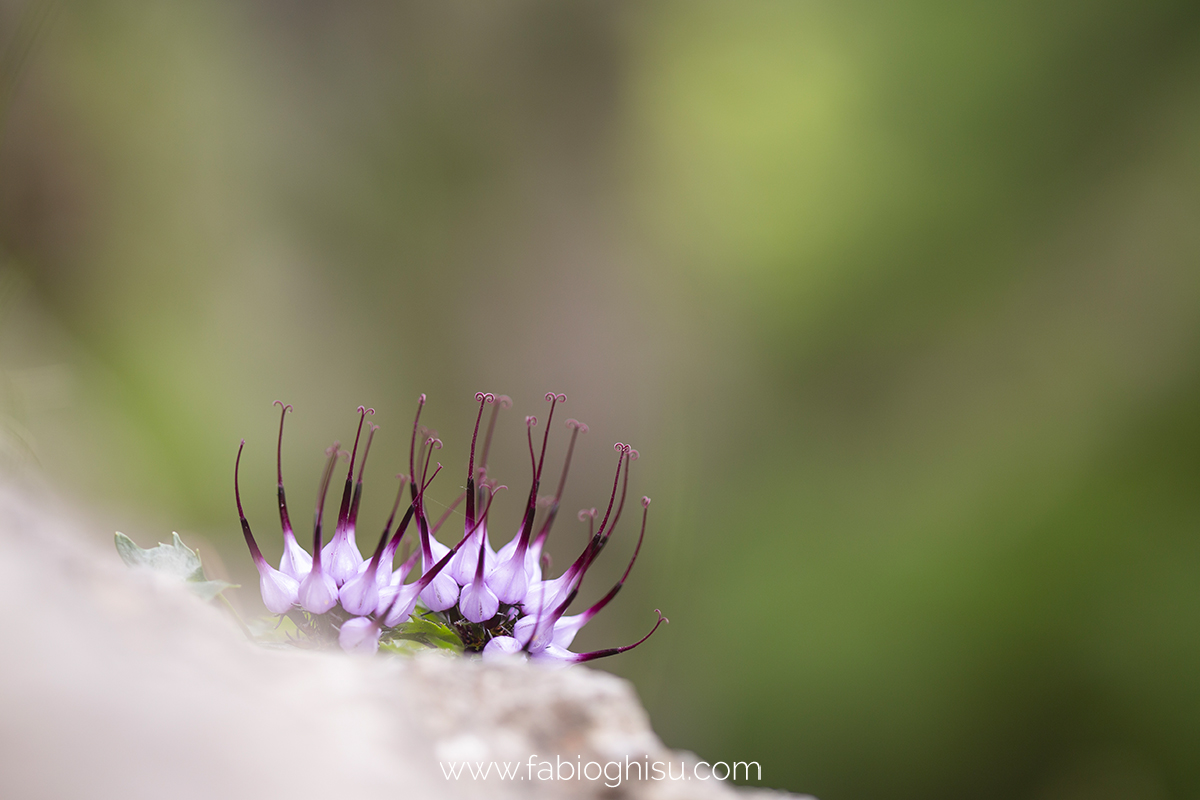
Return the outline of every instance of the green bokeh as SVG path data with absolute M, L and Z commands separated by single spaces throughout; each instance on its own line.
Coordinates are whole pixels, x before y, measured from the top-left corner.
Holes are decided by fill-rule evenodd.
M 41 476 L 88 508 L 100 542 L 120 528 L 145 546 L 177 529 L 233 581 L 252 577 L 231 504 L 232 458 L 243 435 L 246 509 L 272 554 L 275 398 L 294 403 L 283 459 L 293 504 L 306 509 L 328 443 L 352 436 L 357 404 L 374 405 L 380 425 L 363 519 L 385 518 L 395 472 L 407 470 L 407 426 L 419 391 L 446 445 L 436 502 L 449 502 L 461 481 L 476 389 L 509 393 L 517 401 L 497 439 L 497 470 L 518 496 L 525 476 L 523 415 L 544 414 L 543 391 L 566 392 L 565 414 L 587 421 L 564 510 L 603 503 L 618 439 L 641 450 L 630 491 L 654 497 L 644 555 L 619 599 L 580 638 L 588 649 L 637 639 L 660 607 L 672 620 L 648 645 L 603 665 L 635 681 L 664 740 L 712 759 L 761 761 L 765 783 L 825 798 L 1183 798 L 1200 796 L 1200 410 L 1200 20 L 1191 3 L 479 3 L 58 2 L 15 87 L 0 148 L 0 343 L 6 470 Z M 584 589 L 598 596 L 624 565 L 634 537 L 624 528 Z M 26 2 L 0 2 L 0 47 L 19 45 Z M 567 512 L 551 549 L 561 565 L 584 539 Z M 515 528 L 516 500 L 500 496 L 497 517 Z M 561 458 L 566 432 L 556 427 L 549 458 Z

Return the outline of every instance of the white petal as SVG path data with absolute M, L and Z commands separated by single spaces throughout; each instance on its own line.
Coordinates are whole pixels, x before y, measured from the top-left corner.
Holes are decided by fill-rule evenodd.
M 437 611 L 444 611 L 454 606 L 459 596 L 459 587 L 452 577 L 443 570 L 430 582 L 420 594 L 421 599 L 430 610 Z
M 327 612 L 338 603 L 338 590 L 335 582 L 323 569 L 311 571 L 299 585 L 298 598 L 299 604 L 306 610 L 314 614 L 322 614 Z
M 322 562 L 329 575 L 333 577 L 336 585 L 340 586 L 356 575 L 364 560 L 355 543 L 346 533 L 336 534 L 333 539 L 322 549 Z
M 386 605 L 381 602 L 381 607 L 386 609 L 391 606 L 384 621 L 384 625 L 388 627 L 394 627 L 408 620 L 414 610 L 417 597 L 415 591 L 416 584 L 408 584 L 401 587 L 397 593 L 395 601 Z
M 312 570 L 312 557 L 298 544 L 293 536 L 285 537 L 284 551 L 282 555 L 279 568 L 281 572 L 299 582 Z
M 521 603 L 525 598 L 529 589 L 529 576 L 522 559 L 518 559 L 515 554 L 511 557 L 499 563 L 496 568 L 487 577 L 487 583 L 500 601 L 509 604 Z
M 486 585 L 483 581 L 472 581 L 462 588 L 458 604 L 460 611 L 465 618 L 474 623 L 482 623 L 491 619 L 497 614 L 499 602 L 497 597 Z
M 272 614 L 281 614 L 287 612 L 296 605 L 298 593 L 298 581 L 278 570 L 272 568 L 264 562 L 259 566 L 260 576 L 260 591 L 264 604 Z
M 365 570 L 344 583 L 339 591 L 339 599 L 344 609 L 351 614 L 364 616 L 374 613 L 379 603 L 379 588 L 374 575 L 367 575 Z
M 502 636 L 493 638 L 484 648 L 482 655 L 483 661 L 500 661 L 512 659 L 519 656 L 522 650 L 521 643 L 511 637 Z
M 531 656 L 531 660 L 536 663 L 553 667 L 564 667 L 576 662 L 576 654 L 565 649 L 551 645 L 541 651 Z
M 372 654 L 378 651 L 381 630 L 377 622 L 366 617 L 359 616 L 347 621 L 342 626 L 339 633 L 339 643 L 344 650 L 353 653 Z

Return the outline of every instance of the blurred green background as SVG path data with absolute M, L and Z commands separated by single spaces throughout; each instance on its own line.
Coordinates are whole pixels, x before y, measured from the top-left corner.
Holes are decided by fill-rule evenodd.
M 601 664 L 634 680 L 664 741 L 712 760 L 759 760 L 766 784 L 838 800 L 1200 798 L 1200 134 L 1200 6 L 1183 2 L 488 2 L 0 2 L 5 124 L 0 150 L 0 405 L 6 470 L 45 481 L 90 514 L 98 543 L 119 529 L 148 545 L 178 529 L 222 573 L 255 585 L 236 522 L 230 478 L 238 439 L 247 438 L 242 490 L 268 557 L 280 552 L 273 506 L 275 398 L 294 404 L 283 463 L 297 519 L 305 519 L 328 443 L 351 438 L 359 402 L 379 410 L 362 527 L 372 532 L 387 514 L 417 393 L 430 395 L 425 419 L 446 441 L 436 501 L 449 502 L 462 482 L 477 389 L 512 395 L 498 435 L 498 526 L 515 529 L 526 479 L 523 415 L 545 415 L 544 391 L 567 393 L 563 414 L 587 421 L 552 551 L 561 566 L 584 541 L 572 510 L 604 502 L 617 439 L 640 449 L 630 491 L 654 497 L 644 554 L 620 598 L 580 638 L 585 650 L 629 642 L 648 629 L 659 606 L 673 621 L 643 648 Z M 598 598 L 633 549 L 633 525 L 620 529 L 582 594 Z M 550 459 L 561 459 L 567 432 L 556 422 Z

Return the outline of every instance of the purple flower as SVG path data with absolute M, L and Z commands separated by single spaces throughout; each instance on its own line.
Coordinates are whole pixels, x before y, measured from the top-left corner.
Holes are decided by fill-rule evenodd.
M 574 663 L 581 663 L 625 652 L 635 648 L 651 637 L 663 623 L 670 623 L 662 614 L 660 610 L 656 609 L 658 619 L 652 629 L 639 640 L 629 645 L 582 653 L 574 653 L 562 646 L 551 644 L 530 655 L 528 649 L 518 639 L 510 636 L 494 637 L 485 647 L 482 654 L 485 661 L 501 660 L 515 657 L 526 658 L 534 662 L 554 666 L 564 666 Z
M 387 537 L 399 506 L 406 480 L 402 480 L 396 499 L 384 528 L 384 532 L 379 545 L 370 560 L 362 563 L 355 576 L 346 581 L 339 590 L 339 599 L 343 608 L 350 613 L 364 616 L 374 613 L 380 602 L 380 589 L 389 585 L 392 577 L 391 565 L 394 548 L 390 549 Z M 407 520 L 412 516 L 408 514 L 404 523 L 407 527 Z M 359 487 L 361 487 L 361 469 L 360 471 Z M 383 559 L 387 556 L 386 565 Z
M 471 541 L 452 559 L 449 569 L 451 575 L 460 586 L 465 586 L 475 579 L 480 552 L 484 557 L 484 574 L 490 573 L 496 566 L 496 553 L 489 542 L 486 521 L 476 529 L 474 516 L 477 503 L 475 486 L 486 482 L 487 461 L 499 409 L 512 407 L 512 399 L 505 395 L 495 396 L 489 393 L 476 393 L 476 400 L 482 402 L 472 438 L 468 467 L 468 486 L 455 505 L 464 497 L 468 497 L 464 527 L 466 531 L 476 530 Z M 494 404 L 478 469 L 475 466 L 475 446 L 484 403 Z M 478 540 L 478 548 L 474 540 Z
M 563 617 L 567 603 L 563 603 L 552 612 L 543 615 L 537 613 L 524 616 L 513 626 L 513 636 L 532 650 L 552 645 L 564 649 L 570 646 L 579 630 L 593 618 L 615 597 L 626 581 L 638 556 L 645 535 L 646 515 L 650 499 L 643 496 L 642 503 L 644 508 L 642 526 L 634 552 L 621 578 L 606 595 L 582 613 Z M 581 512 L 581 516 L 586 515 L 594 518 L 595 508 L 589 512 Z
M 313 556 L 312 570 L 300 582 L 298 597 L 301 608 L 313 614 L 324 614 L 333 608 L 338 602 L 338 589 L 334 578 L 322 566 L 322 526 L 324 506 L 332 473 L 339 453 L 339 443 L 335 442 L 327 453 L 327 462 L 321 481 L 316 508 L 314 513 Z
M 498 613 L 500 601 L 497 596 L 487 585 L 484 579 L 485 559 L 483 549 L 486 543 L 486 537 L 479 539 L 479 552 L 475 561 L 476 567 L 471 581 L 462 587 L 458 604 L 459 611 L 466 620 L 473 623 L 480 624 L 491 620 Z M 488 505 L 484 510 L 480 519 L 473 527 L 482 529 L 495 492 L 508 487 L 500 486 L 491 490 L 488 499 Z M 469 547 L 474 547 L 473 531 L 469 531 L 463 541 Z M 468 519 L 472 518 L 469 512 Z
M 482 652 L 484 660 L 496 660 L 525 655 L 522 643 L 512 636 L 496 636 L 489 641 Z
M 401 585 L 394 599 L 387 608 L 380 612 L 380 616 L 388 627 L 394 627 L 402 623 L 410 617 L 414 612 L 417 600 L 434 580 L 438 578 L 453 556 L 465 542 L 465 538 L 452 548 L 431 568 L 427 571 L 414 583 Z
M 374 410 L 359 406 L 360 419 L 350 459 L 334 535 L 329 543 L 322 548 L 322 556 L 330 575 L 339 587 L 356 575 L 364 560 L 355 543 L 355 526 L 363 482 L 363 472 L 374 434 L 378 427 L 372 424 L 360 469 L 356 487 L 352 483 L 354 466 L 363 423 L 367 414 L 374 415 Z
M 533 577 L 533 571 L 527 559 L 537 503 L 537 497 L 549 434 L 550 426 L 557 403 L 566 401 L 566 395 L 547 393 L 546 399 L 552 403 L 543 439 L 540 456 L 535 461 L 532 434 L 532 429 L 537 423 L 537 417 L 526 416 L 527 433 L 533 478 L 524 516 L 515 544 L 506 556 L 498 554 L 496 568 L 488 575 L 487 582 L 499 600 L 507 604 L 518 604 L 524 600 Z
M 272 567 L 265 561 L 254 538 L 249 524 L 244 514 L 241 502 L 238 476 L 240 465 L 240 456 L 245 443 L 242 439 L 235 464 L 235 496 L 242 530 L 255 565 L 260 575 L 260 591 L 265 606 L 273 613 L 279 614 L 290 610 L 297 602 L 298 585 L 296 579 Z
M 276 400 L 275 404 L 281 406 L 281 415 L 279 433 L 277 444 L 277 458 L 278 498 L 281 524 L 284 538 L 284 550 L 280 563 L 280 571 L 298 581 L 311 571 L 313 558 L 297 542 L 288 514 L 282 472 L 282 461 L 281 456 L 284 418 L 293 407 Z
M 358 616 L 343 623 L 339 631 L 339 644 L 346 652 L 372 654 L 378 651 L 380 638 L 382 630 L 378 621 L 364 616 Z
M 623 653 L 635 648 L 650 638 L 663 623 L 669 623 L 668 619 L 662 615 L 661 611 L 656 609 L 657 620 L 653 627 L 647 634 L 637 641 L 628 645 L 583 653 L 574 653 L 553 644 L 547 646 L 542 650 L 531 655 L 530 659 L 536 663 L 543 663 L 553 665 L 565 665 L 575 663 L 583 663 L 600 658 Z
M 625 573 L 606 595 L 578 614 L 565 613 L 580 592 L 582 581 L 620 522 L 628 489 L 630 465 L 639 455 L 631 446 L 617 442 L 618 461 L 608 502 L 597 528 L 595 508 L 579 513 L 588 522 L 590 535 L 582 551 L 560 576 L 547 578 L 546 544 L 557 515 L 577 439 L 588 427 L 573 419 L 566 422 L 572 434 L 554 495 L 539 497 L 551 424 L 558 404 L 566 402 L 565 395 L 549 393 L 544 397 L 551 404 L 539 452 L 532 441 L 536 417 L 525 417 L 532 480 L 519 526 L 511 541 L 494 551 L 488 537 L 489 512 L 500 486 L 488 474 L 488 454 L 500 409 L 512 406 L 509 397 L 477 392 L 479 407 L 470 444 L 466 488 L 432 526 L 426 513 L 425 492 L 443 467 L 440 463 L 430 472 L 433 451 L 442 448 L 442 440 L 419 424 L 426 397 L 420 396 L 411 434 L 408 475 L 399 475 L 400 487 L 377 545 L 365 560 L 355 539 L 366 461 L 378 426 L 365 421 L 375 411 L 361 406 L 354 445 L 345 455 L 336 443 L 327 451 L 314 514 L 312 556 L 297 542 L 288 514 L 281 465 L 283 423 L 291 406 L 282 404 L 277 452 L 278 499 L 285 548 L 278 571 L 265 563 L 242 510 L 238 477 L 242 446 L 235 464 L 235 497 L 246 541 L 259 574 L 264 603 L 272 613 L 289 615 L 303 635 L 317 641 L 335 639 L 348 652 L 372 653 L 384 646 L 393 649 L 406 640 L 494 657 L 515 656 L 555 665 L 584 662 L 626 651 L 641 644 L 666 621 L 662 614 L 648 635 L 628 646 L 582 653 L 568 651 L 578 631 L 609 604 L 627 580 L 644 540 L 649 499 L 644 497 L 641 530 Z M 323 510 L 337 460 L 348 454 L 349 464 L 334 533 L 327 544 L 322 539 Z M 451 547 L 438 541 L 436 533 L 465 499 L 463 536 Z M 475 454 L 485 405 L 493 406 L 478 463 Z M 407 484 L 411 498 L 399 523 L 392 529 Z M 414 542 L 403 538 L 414 521 L 417 531 L 414 551 L 406 556 Z M 369 431 L 360 463 L 357 454 L 364 423 Z M 393 568 L 399 552 L 401 565 Z
M 589 542 L 580 555 L 564 573 L 557 578 L 541 582 L 525 601 L 524 609 L 528 615 L 537 615 L 546 610 L 551 610 L 564 600 L 568 605 L 583 576 L 607 541 L 619 521 L 623 511 L 628 485 L 628 463 L 638 458 L 638 452 L 628 445 L 618 442 L 613 447 L 619 454 L 617 469 L 607 508 L 598 530 L 593 527 L 596 514 L 595 509 L 580 512 L 579 519 L 589 519 Z M 613 509 L 618 484 L 622 485 L 621 496 L 614 516 Z M 625 465 L 625 480 L 621 484 L 621 472 Z M 649 499 L 643 498 L 644 505 L 648 505 Z

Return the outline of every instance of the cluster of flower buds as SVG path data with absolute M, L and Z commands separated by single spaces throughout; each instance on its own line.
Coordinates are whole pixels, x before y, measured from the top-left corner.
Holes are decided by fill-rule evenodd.
M 489 541 L 488 520 L 493 498 L 502 487 L 487 477 L 487 458 L 499 408 L 511 406 L 509 397 L 477 392 L 479 409 L 471 441 L 466 488 L 433 525 L 426 515 L 425 492 L 442 467 L 439 462 L 430 474 L 432 454 L 443 442 L 419 427 L 426 395 L 420 397 L 410 442 L 409 475 L 399 475 L 400 487 L 380 538 L 370 558 L 362 556 L 355 538 L 365 465 L 377 426 L 368 422 L 368 436 L 356 479 L 354 473 L 363 425 L 374 410 L 359 406 L 359 421 L 333 537 L 324 543 L 321 529 L 326 496 L 341 450 L 337 442 L 328 451 L 316 504 L 311 555 L 297 541 L 288 513 L 281 467 L 283 423 L 291 406 L 282 404 L 277 455 L 278 497 L 284 549 L 278 570 L 265 561 L 243 511 L 238 477 L 243 440 L 235 464 L 235 496 L 243 533 L 258 572 L 263 603 L 272 614 L 288 615 L 302 631 L 318 639 L 323 631 L 349 652 L 372 653 L 413 620 L 434 621 L 453 636 L 464 652 L 481 653 L 485 659 L 519 656 L 556 665 L 584 662 L 630 650 L 648 639 L 666 619 L 660 614 L 651 632 L 631 645 L 584 653 L 568 650 L 577 632 L 613 599 L 630 573 L 644 538 L 649 498 L 643 496 L 641 528 L 635 550 L 620 580 L 598 601 L 581 613 L 566 614 L 586 573 L 611 536 L 624 510 L 630 463 L 639 455 L 631 446 L 617 442 L 618 463 L 608 503 L 597 528 L 597 509 L 582 510 L 578 518 L 589 523 L 591 535 L 582 552 L 560 576 L 548 579 L 545 545 L 557 515 L 577 437 L 588 426 L 568 419 L 571 437 L 555 494 L 538 501 L 550 424 L 556 407 L 566 395 L 547 393 L 550 409 L 539 456 L 535 453 L 533 431 L 537 418 L 526 417 L 532 481 L 518 533 L 497 551 Z M 435 537 L 440 528 L 465 499 L 464 535 L 450 548 Z M 485 405 L 494 405 L 477 468 L 476 445 Z M 407 485 L 410 499 L 403 516 L 392 529 Z M 409 556 L 405 533 L 415 526 L 417 545 Z

